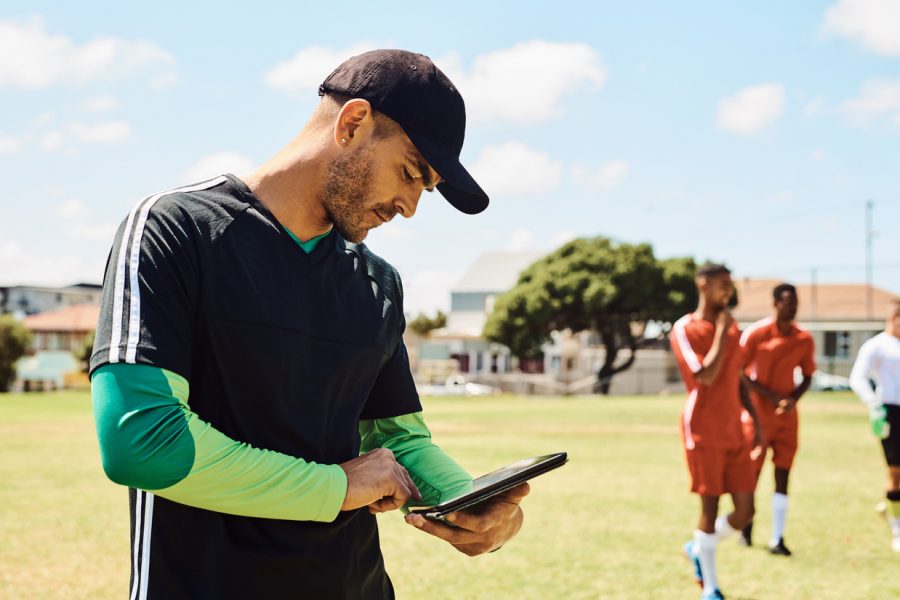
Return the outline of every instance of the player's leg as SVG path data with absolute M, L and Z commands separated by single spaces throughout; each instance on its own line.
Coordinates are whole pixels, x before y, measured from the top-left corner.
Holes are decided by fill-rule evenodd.
M 765 426 L 761 431 L 763 451 L 757 458 L 753 460 L 754 468 L 754 491 L 766 457 L 768 446 Z M 744 440 L 748 447 L 752 449 L 754 441 L 754 424 L 748 413 L 744 411 L 741 418 Z M 747 547 L 752 546 L 752 536 L 753 522 L 752 519 L 740 531 L 739 543 Z
M 697 528 L 694 533 L 693 546 L 693 554 L 695 558 L 695 565 L 700 567 L 701 577 L 699 581 L 703 588 L 703 598 L 715 598 L 718 591 L 717 575 L 715 562 L 718 539 L 716 528 L 718 517 L 718 510 L 719 496 L 701 496 L 701 513 Z
M 717 539 L 715 531 L 718 512 L 718 500 L 723 490 L 725 461 L 723 452 L 716 448 L 694 448 L 686 449 L 687 462 L 691 477 L 691 491 L 700 497 L 700 517 L 692 539 L 684 544 L 684 553 L 691 561 L 697 581 L 703 588 L 703 598 L 715 598 L 718 593 L 715 563 L 715 554 Z
M 773 521 L 769 547 L 770 553 L 776 555 L 789 556 L 793 553 L 785 546 L 784 537 L 784 532 L 788 510 L 788 483 L 790 471 L 798 446 L 798 423 L 796 411 L 783 416 L 781 425 L 772 440 L 775 483 L 775 490 L 772 497 L 772 515 Z
M 890 425 L 890 432 L 888 437 L 882 440 L 882 445 L 888 468 L 888 475 L 886 497 L 886 512 L 892 535 L 892 547 L 894 551 L 900 552 L 900 406 L 889 405 L 888 410 L 888 421 Z

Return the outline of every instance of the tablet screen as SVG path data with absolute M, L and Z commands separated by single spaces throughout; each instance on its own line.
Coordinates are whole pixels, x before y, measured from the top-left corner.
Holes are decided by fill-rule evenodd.
M 411 507 L 411 512 L 423 514 L 429 517 L 438 518 L 451 512 L 471 507 L 536 476 L 563 465 L 567 462 L 567 455 L 564 451 L 555 454 L 523 459 L 487 474 L 474 480 L 472 490 L 452 499 L 446 501 L 437 506 L 429 507 Z

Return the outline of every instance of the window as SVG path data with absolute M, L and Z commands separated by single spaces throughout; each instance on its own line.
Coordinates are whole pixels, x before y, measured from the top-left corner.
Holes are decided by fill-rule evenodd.
M 850 354 L 850 333 L 847 331 L 826 331 L 824 334 L 824 356 L 832 358 L 849 358 Z

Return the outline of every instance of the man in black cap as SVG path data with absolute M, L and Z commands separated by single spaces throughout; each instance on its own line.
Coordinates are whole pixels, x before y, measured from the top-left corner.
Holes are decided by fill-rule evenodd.
M 130 598 L 390 598 L 394 591 L 384 570 L 374 513 L 400 508 L 410 501 L 433 505 L 471 488 L 471 477 L 431 442 L 410 372 L 402 334 L 405 326 L 402 288 L 397 271 L 362 244 L 369 230 L 399 215 L 413 217 L 422 191 L 437 189 L 457 208 L 472 215 L 486 209 L 488 198 L 458 161 L 464 137 L 465 111 L 460 93 L 426 56 L 384 49 L 354 57 L 337 68 L 320 87 L 321 103 L 301 133 L 257 171 L 241 179 L 230 174 L 150 196 L 137 203 L 119 229 L 107 264 L 102 311 L 90 366 L 96 423 L 104 469 L 111 480 L 129 487 L 132 530 Z M 487 504 L 478 514 L 456 513 L 452 526 L 407 514 L 407 522 L 473 556 L 496 549 L 518 532 L 524 518 L 518 502 L 529 492 L 526 483 Z

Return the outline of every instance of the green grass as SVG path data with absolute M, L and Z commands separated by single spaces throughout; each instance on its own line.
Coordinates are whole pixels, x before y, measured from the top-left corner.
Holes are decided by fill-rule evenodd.
M 476 475 L 523 457 L 566 449 L 571 457 L 568 466 L 536 479 L 524 504 L 526 519 L 520 535 L 496 554 L 471 559 L 405 524 L 397 512 L 379 516 L 386 563 L 400 598 L 696 598 L 700 595 L 678 550 L 690 535 L 697 518 L 698 502 L 690 493 L 676 426 L 682 398 L 669 397 L 559 399 L 555 398 L 427 399 L 424 407 L 436 441 Z M 100 467 L 87 393 L 0 395 L 0 598 L 123 598 L 127 592 L 129 560 L 127 492 L 105 480 Z M 900 598 L 900 557 L 890 551 L 888 529 L 872 508 L 882 495 L 884 468 L 880 449 L 868 430 L 863 406 L 847 394 L 809 396 L 801 404 L 801 446 L 791 483 L 792 497 L 786 537 L 796 556 L 789 559 L 770 557 L 762 548 L 743 549 L 731 540 L 722 545 L 718 558 L 721 588 L 733 599 L 798 598 Z M 770 520 L 771 469 L 767 465 L 758 495 L 757 540 L 767 540 Z

